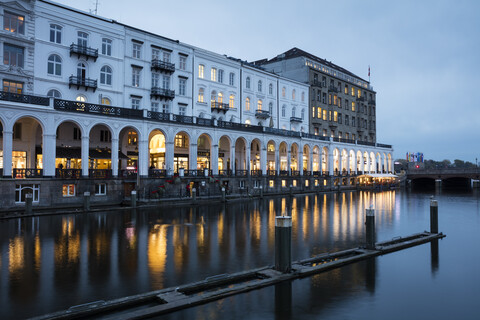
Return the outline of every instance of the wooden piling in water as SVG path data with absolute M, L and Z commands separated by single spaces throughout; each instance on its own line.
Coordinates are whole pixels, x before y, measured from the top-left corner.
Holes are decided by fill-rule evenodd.
M 291 272 L 291 241 L 292 219 L 290 216 L 277 216 L 275 219 L 275 270 L 285 273 Z
M 370 250 L 376 249 L 375 248 L 375 210 L 373 209 L 366 209 L 366 248 Z
M 430 202 L 430 232 L 433 233 L 438 233 L 438 203 L 437 201 L 432 199 Z

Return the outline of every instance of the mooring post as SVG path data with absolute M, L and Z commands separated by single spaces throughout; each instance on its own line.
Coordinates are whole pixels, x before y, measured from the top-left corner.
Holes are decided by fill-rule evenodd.
M 225 202 L 226 200 L 226 192 L 225 187 L 222 187 L 221 191 L 222 193 L 222 202 Z
M 376 249 L 375 248 L 375 210 L 371 208 L 370 209 L 366 209 L 366 248 L 372 250 Z
M 292 196 L 293 196 L 293 186 L 294 185 L 290 184 L 289 195 Z
M 433 233 L 438 233 L 438 204 L 437 200 L 433 200 L 433 198 L 430 202 L 430 232 Z
M 33 194 L 29 193 L 25 195 L 25 214 L 29 215 L 32 214 L 32 208 L 33 198 Z
M 86 191 L 85 193 L 84 191 L 84 211 L 90 211 L 90 192 Z
M 196 188 L 192 188 L 192 200 L 194 204 L 196 201 Z
M 131 193 L 131 207 L 135 208 L 136 206 L 137 199 L 137 195 L 136 190 L 132 190 Z
M 291 216 L 277 216 L 275 220 L 275 270 L 285 273 L 291 272 L 291 238 L 292 220 Z
M 260 186 L 260 197 L 262 200 L 264 196 L 263 193 L 263 186 Z

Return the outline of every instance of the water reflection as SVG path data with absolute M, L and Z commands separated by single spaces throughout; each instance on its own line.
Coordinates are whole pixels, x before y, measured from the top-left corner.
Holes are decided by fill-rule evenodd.
M 65 216 L 47 216 L 39 218 L 10 220 L 0 223 L 1 269 L 0 299 L 7 307 L 2 310 L 0 316 L 8 316 L 14 313 L 21 317 L 31 316 L 97 300 L 113 298 L 197 281 L 216 274 L 236 272 L 272 264 L 274 259 L 275 216 L 284 213 L 292 216 L 292 259 L 297 260 L 317 254 L 345 249 L 364 243 L 365 207 L 372 205 L 376 210 L 376 227 L 384 230 L 392 227 L 395 214 L 395 190 L 381 193 L 359 192 L 324 194 L 295 197 L 282 197 L 189 208 L 142 210 L 118 213 L 81 214 Z M 367 264 L 366 271 L 353 267 L 354 273 L 343 274 L 342 270 L 332 272 L 333 277 L 327 281 L 349 277 L 353 283 L 367 283 L 373 290 L 375 286 L 375 261 Z M 432 271 L 434 265 L 432 248 Z M 277 290 L 286 290 L 283 286 Z

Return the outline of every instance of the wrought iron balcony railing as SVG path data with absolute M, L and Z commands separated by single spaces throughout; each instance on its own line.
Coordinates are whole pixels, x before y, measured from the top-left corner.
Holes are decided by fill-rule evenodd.
M 86 91 L 89 89 L 93 89 L 94 93 L 97 88 L 97 80 L 92 79 L 88 78 L 78 77 L 72 75 L 72 76 L 69 77 L 69 88 L 73 87 L 71 86 L 76 86 L 77 90 L 81 88 L 79 87 L 84 87 Z
M 83 56 L 87 59 L 92 58 L 96 61 L 98 57 L 98 49 L 93 49 L 93 48 L 72 43 L 70 46 L 70 56 L 72 56 L 72 54 L 76 54 L 78 57 Z
M 0 100 L 15 102 L 31 104 L 37 105 L 48 106 L 49 104 L 49 98 L 45 97 L 21 94 L 2 91 L 0 91 Z
M 162 61 L 158 59 L 153 59 L 151 63 L 151 69 L 157 70 L 164 71 L 171 73 L 175 71 L 175 64 L 173 63 Z
M 270 116 L 270 112 L 267 110 L 265 110 L 257 109 L 255 114 L 256 118 L 263 119 L 268 119 Z
M 227 110 L 228 112 L 229 106 L 229 105 L 230 104 L 221 102 L 215 101 L 211 101 L 211 110 L 213 111 L 226 113 Z
M 157 87 L 152 87 L 151 90 L 151 96 L 154 97 L 158 97 L 158 98 L 170 100 L 175 98 L 175 91 L 173 90 Z

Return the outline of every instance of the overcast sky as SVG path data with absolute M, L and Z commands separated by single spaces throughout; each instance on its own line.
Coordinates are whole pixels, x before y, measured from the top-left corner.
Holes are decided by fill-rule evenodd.
M 480 1 L 474 0 L 414 0 L 410 1 L 302 0 L 293 1 L 275 0 L 135 0 L 99 0 L 98 15 L 212 51 L 250 61 L 273 57 L 293 47 L 297 47 L 341 66 L 368 81 L 368 66 L 371 65 L 371 83 L 377 93 L 377 142 L 394 145 L 394 158 L 405 158 L 406 152 L 423 152 L 427 160 L 459 159 L 474 162 L 480 155 Z M 87 11 L 95 8 L 95 0 L 57 1 Z

